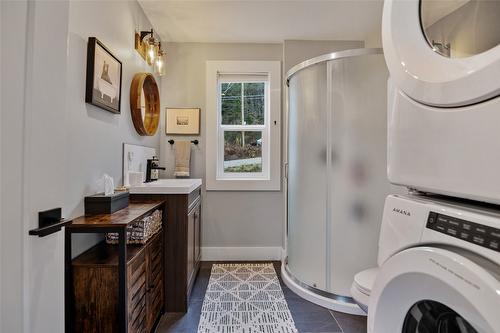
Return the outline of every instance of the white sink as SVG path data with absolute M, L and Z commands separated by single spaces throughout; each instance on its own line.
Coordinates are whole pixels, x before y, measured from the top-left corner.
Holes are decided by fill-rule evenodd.
M 135 186 L 131 186 L 129 190 L 130 194 L 189 194 L 197 188 L 202 184 L 202 179 L 159 179 L 159 180 Z

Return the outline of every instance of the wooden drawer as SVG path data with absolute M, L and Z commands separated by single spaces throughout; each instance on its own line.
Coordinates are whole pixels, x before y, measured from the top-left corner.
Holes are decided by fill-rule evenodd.
M 141 251 L 140 255 L 136 256 L 128 266 L 127 269 L 128 297 L 128 321 L 129 333 L 136 332 L 146 332 L 146 268 L 145 251 Z
M 164 302 L 163 279 L 164 270 L 163 269 L 163 248 L 161 235 L 157 235 L 149 242 L 147 250 L 147 289 L 146 296 L 147 318 L 147 331 L 151 331 L 159 315 L 161 314 Z

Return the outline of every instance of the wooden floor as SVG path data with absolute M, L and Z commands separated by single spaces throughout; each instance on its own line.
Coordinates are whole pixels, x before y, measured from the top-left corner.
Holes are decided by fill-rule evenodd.
M 366 317 L 350 315 L 329 310 L 307 301 L 294 294 L 289 288 L 284 285 L 280 275 L 280 262 L 274 262 L 276 272 L 280 278 L 282 288 L 290 310 L 297 328 L 300 333 L 366 333 Z M 188 313 L 184 314 L 171 313 L 164 315 L 159 324 L 156 333 L 196 333 L 200 317 L 201 309 L 206 289 L 208 284 L 211 268 L 214 262 L 203 262 L 196 282 L 193 288 L 188 309 Z

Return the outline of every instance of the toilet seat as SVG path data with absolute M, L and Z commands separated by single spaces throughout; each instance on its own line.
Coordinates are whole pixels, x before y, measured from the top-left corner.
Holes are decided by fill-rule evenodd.
M 369 301 L 370 295 L 375 282 L 376 277 L 378 273 L 379 269 L 378 267 L 374 268 L 371 268 L 360 272 L 355 275 L 353 283 L 351 287 L 351 294 L 353 298 L 363 311 L 367 312 Z

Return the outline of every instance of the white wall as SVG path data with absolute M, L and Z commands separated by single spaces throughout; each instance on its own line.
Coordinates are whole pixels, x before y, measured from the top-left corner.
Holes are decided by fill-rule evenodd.
M 150 25 L 136 2 L 99 2 L 37 1 L 27 2 L 2 2 L 2 83 L 9 82 L 8 86 L 2 84 L 1 145 L 1 207 L 2 226 L 1 243 L 1 315 L 0 332 L 63 332 L 64 325 L 63 278 L 63 232 L 41 238 L 28 236 L 28 230 L 37 227 L 37 211 L 62 206 L 65 218 L 83 214 L 83 196 L 95 192 L 95 181 L 105 172 L 114 177 L 116 182 L 120 184 L 122 143 L 126 142 L 159 147 L 159 134 L 150 138 L 142 138 L 135 134 L 130 118 L 129 103 L 129 86 L 133 73 L 149 69 L 135 52 L 133 35 L 136 28 L 149 29 Z M 84 94 L 86 55 L 86 41 L 89 36 L 96 36 L 123 61 L 122 114 L 116 115 L 84 103 Z M 75 250 L 80 251 L 93 244 L 96 238 L 81 239 Z M 12 33 L 12 27 L 16 27 L 16 33 Z
M 204 259 L 228 258 L 236 250 L 232 247 L 240 248 L 240 259 L 259 257 L 264 260 L 267 254 L 274 254 L 282 245 L 283 203 L 283 192 L 240 192 L 204 191 L 202 247 L 209 248 L 204 251 Z M 192 159 L 192 177 L 205 178 L 205 61 L 210 60 L 282 60 L 282 44 L 229 44 L 201 43 L 167 43 L 167 73 L 162 79 L 162 110 L 166 107 L 201 107 L 201 131 L 199 148 L 193 146 Z M 168 167 L 164 176 L 173 177 L 174 151 L 167 142 L 171 137 L 165 136 L 162 127 L 161 149 L 161 165 Z M 172 137 L 178 141 L 181 137 Z M 162 116 L 162 126 L 165 124 Z

